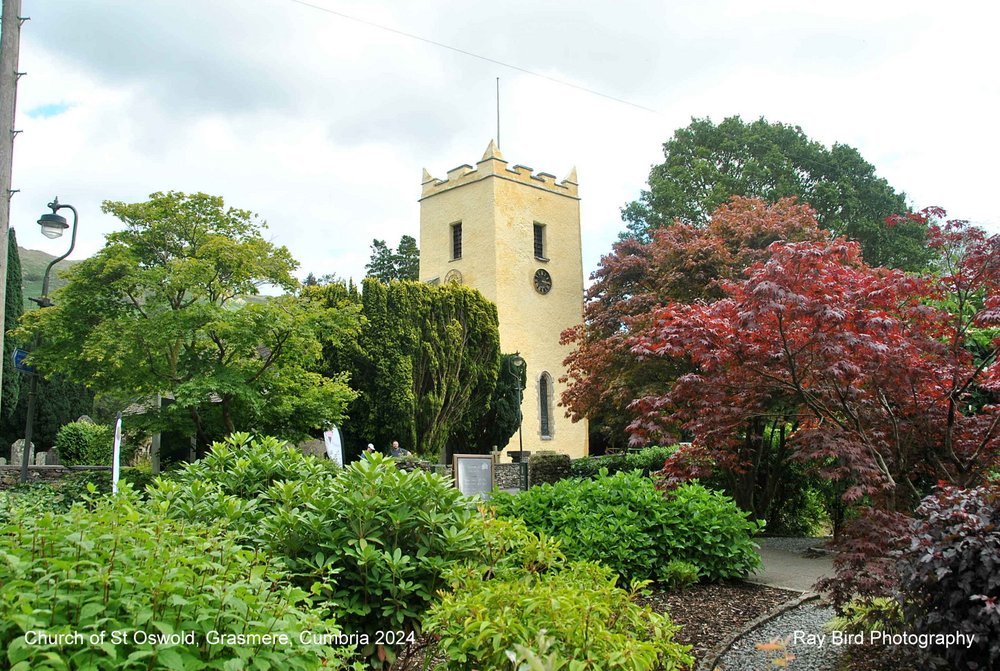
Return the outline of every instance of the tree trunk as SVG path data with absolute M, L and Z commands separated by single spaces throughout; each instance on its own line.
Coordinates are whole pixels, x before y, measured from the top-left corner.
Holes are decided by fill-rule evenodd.
M 199 413 L 197 407 L 190 407 L 189 412 L 195 427 L 197 447 L 196 445 L 196 452 L 199 459 L 204 457 L 210 442 L 209 438 L 205 432 L 203 424 Z

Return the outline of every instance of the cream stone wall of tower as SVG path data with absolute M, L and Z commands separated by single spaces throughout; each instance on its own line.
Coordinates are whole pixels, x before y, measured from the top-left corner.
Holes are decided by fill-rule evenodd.
M 500 328 L 501 350 L 506 353 L 520 352 L 527 365 L 527 384 L 522 402 L 524 451 L 554 450 L 576 458 L 589 454 L 587 421 L 572 422 L 557 403 L 565 385 L 558 380 L 566 373 L 562 362 L 571 349 L 558 343 L 561 331 L 582 322 L 583 279 L 579 199 L 575 168 L 564 180 L 517 165 L 510 168 L 493 141 L 475 167 L 463 165 L 447 172 L 447 179 L 435 179 L 424 170 L 420 212 L 420 281 L 458 281 L 476 289 L 497 305 Z M 540 390 L 544 374 L 548 393 L 548 435 L 543 435 Z M 536 289 L 535 273 L 542 268 L 551 276 L 551 290 L 543 294 Z M 542 225 L 543 259 L 535 256 L 535 225 Z M 454 258 L 454 226 L 461 224 L 461 257 Z M 520 449 L 516 432 L 507 446 L 505 455 Z

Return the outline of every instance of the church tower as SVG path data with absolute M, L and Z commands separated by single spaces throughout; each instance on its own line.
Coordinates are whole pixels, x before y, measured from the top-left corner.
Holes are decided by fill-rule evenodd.
M 563 362 L 571 348 L 559 344 L 560 332 L 582 322 L 583 284 L 579 197 L 575 167 L 560 183 L 551 175 L 516 164 L 510 169 L 493 141 L 475 167 L 463 165 L 449 171 L 446 179 L 435 179 L 424 170 L 420 203 L 420 280 L 431 283 L 458 282 L 476 289 L 497 305 L 502 353 L 519 352 L 526 362 L 527 383 L 522 402 L 522 436 L 525 451 L 553 450 L 577 458 L 588 454 L 588 422 L 572 423 L 558 403 L 564 385 L 558 381 L 565 373 Z M 504 454 L 519 451 L 518 434 L 513 435 Z

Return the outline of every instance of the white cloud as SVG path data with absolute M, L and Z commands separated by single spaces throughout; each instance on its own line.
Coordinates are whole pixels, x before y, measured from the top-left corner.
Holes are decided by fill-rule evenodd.
M 23 13 L 32 17 L 22 30 L 18 123 L 12 216 L 21 244 L 54 252 L 66 248 L 37 234 L 33 223 L 53 194 L 81 210 L 79 256 L 95 252 L 118 222 L 99 213 L 103 199 L 137 201 L 158 190 L 206 191 L 258 213 L 270 223 L 269 236 L 290 249 L 305 271 L 361 277 L 372 237 L 396 243 L 402 234 L 417 235 L 420 168 L 436 173 L 477 160 L 495 130 L 495 77 L 501 76 L 501 144 L 508 160 L 561 176 L 578 167 L 583 210 L 585 272 L 590 273 L 622 229 L 618 209 L 639 194 L 665 140 L 693 116 L 719 119 L 732 114 L 796 124 L 815 140 L 851 144 L 916 205 L 939 204 L 951 213 L 1000 229 L 1000 209 L 992 197 L 993 159 L 1000 147 L 992 126 L 1000 111 L 1000 89 L 991 70 L 1000 61 L 992 34 L 997 10 L 983 4 L 742 2 L 662 3 L 643 0 L 563 6 L 519 0 L 490 4 L 437 0 L 420 3 L 309 0 L 314 4 L 410 32 L 658 110 L 654 114 L 284 0 L 219 0 L 205 4 L 162 0 L 24 0 Z M 27 111 L 61 103 L 69 106 L 61 115 L 30 117 Z

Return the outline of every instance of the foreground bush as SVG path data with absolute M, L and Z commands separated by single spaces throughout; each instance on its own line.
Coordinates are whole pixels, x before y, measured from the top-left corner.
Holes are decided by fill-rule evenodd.
M 402 472 L 392 459 L 375 454 L 339 470 L 268 438 L 255 439 L 239 434 L 213 446 L 211 455 L 175 474 L 170 481 L 160 480 L 150 489 L 151 502 L 174 518 L 201 521 L 223 520 L 251 546 L 262 548 L 281 559 L 296 583 L 323 598 L 347 631 L 370 633 L 388 630 L 419 631 L 419 620 L 437 591 L 445 586 L 443 572 L 458 561 L 474 556 L 481 548 L 481 539 L 471 527 L 477 514 L 473 504 L 445 479 L 423 471 Z M 391 650 L 377 650 L 373 643 L 361 653 L 393 655 Z
M 498 494 L 492 499 L 500 516 L 522 518 L 531 530 L 546 533 L 559 538 L 567 558 L 597 561 L 612 568 L 627 580 L 664 579 L 674 576 L 666 568 L 672 559 L 691 563 L 703 578 L 711 580 L 743 576 L 758 566 L 760 561 L 751 538 L 759 529 L 759 524 L 748 520 L 729 498 L 694 483 L 685 484 L 666 494 L 659 492 L 651 479 L 636 472 L 620 472 L 613 476 L 603 476 L 593 480 L 564 480 L 552 485 L 543 485 L 515 495 Z
M 101 495 L 112 494 L 112 471 L 81 471 L 69 473 L 57 485 L 58 492 L 70 503 L 81 501 L 95 493 Z M 147 498 L 146 489 L 153 481 L 155 477 L 148 467 L 122 467 L 120 473 L 119 488 L 126 482 L 142 498 Z M 90 492 L 92 484 L 94 491 Z
M 923 500 L 910 527 L 911 541 L 898 562 L 900 599 L 908 628 L 918 634 L 952 634 L 959 632 L 977 637 L 973 645 L 932 646 L 929 650 L 928 668 L 965 669 L 994 669 L 1000 667 L 1000 487 L 995 485 L 968 490 L 946 487 Z
M 667 670 L 685 668 L 694 661 L 686 654 L 690 648 L 672 641 L 676 628 L 669 619 L 633 602 L 641 583 L 635 583 L 629 591 L 616 586 L 617 577 L 610 569 L 590 562 L 566 562 L 555 540 L 529 532 L 521 520 L 492 519 L 489 515 L 475 523 L 485 539 L 477 559 L 449 571 L 451 588 L 429 612 L 424 622 L 426 631 L 439 637 L 438 653 L 448 657 L 445 669 L 511 669 L 511 661 L 540 664 L 529 668 L 562 669 Z
M 310 604 L 305 591 L 287 584 L 287 577 L 262 553 L 242 549 L 216 529 L 177 521 L 139 510 L 134 494 L 127 489 L 114 499 L 102 500 L 92 511 L 79 504 L 63 515 L 47 515 L 20 523 L 0 526 L 0 651 L 5 651 L 0 666 L 17 671 L 48 669 L 216 668 L 301 669 L 344 668 L 347 651 L 300 643 L 299 632 L 334 635 L 339 631 Z M 278 632 L 288 634 L 288 640 L 268 644 L 251 638 Z M 54 640 L 77 631 L 86 640 Z M 250 638 L 236 643 L 224 637 L 247 634 Z M 169 640 L 183 632 L 190 638 Z M 150 635 L 167 639 L 150 642 Z

